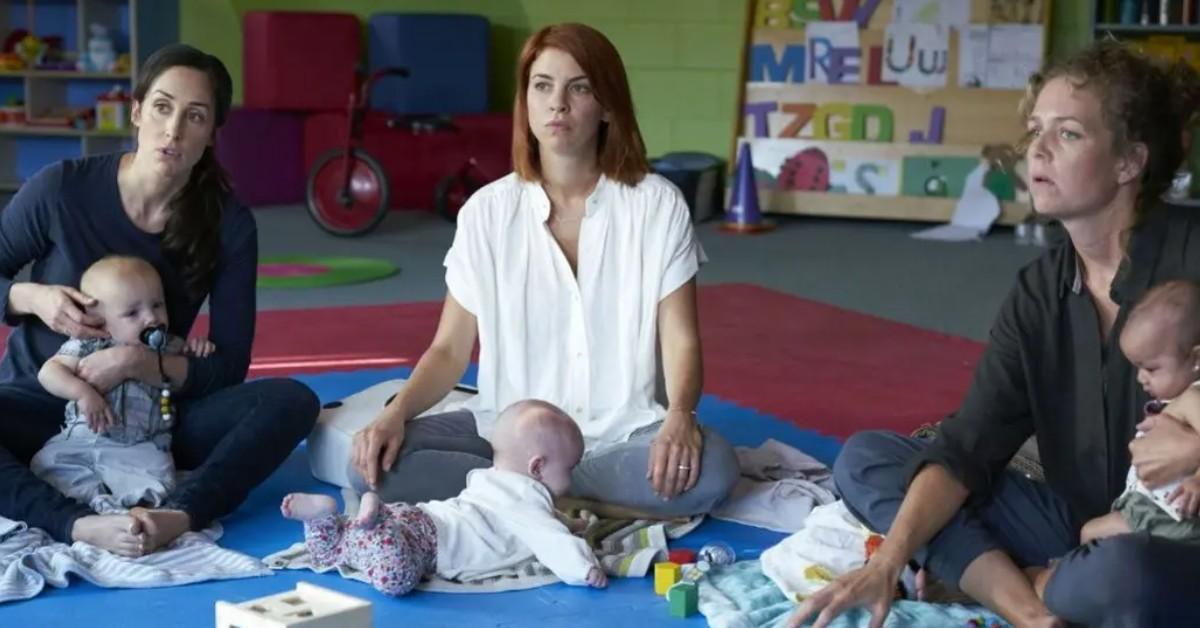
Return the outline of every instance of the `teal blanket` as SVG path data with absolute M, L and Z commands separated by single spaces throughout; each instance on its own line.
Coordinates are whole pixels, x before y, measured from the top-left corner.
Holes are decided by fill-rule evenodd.
M 699 609 L 713 628 L 782 628 L 796 607 L 762 571 L 757 560 L 739 562 L 727 567 L 714 569 L 699 585 Z M 995 625 L 1007 628 L 1008 624 L 994 614 L 979 606 L 931 604 L 904 600 L 894 604 L 885 624 L 886 628 L 904 628 L 913 626 L 959 628 L 982 625 L 989 628 Z M 861 609 L 854 609 L 835 620 L 830 626 L 838 628 L 857 628 L 869 626 L 869 613 Z M 972 620 L 984 622 L 972 624 Z

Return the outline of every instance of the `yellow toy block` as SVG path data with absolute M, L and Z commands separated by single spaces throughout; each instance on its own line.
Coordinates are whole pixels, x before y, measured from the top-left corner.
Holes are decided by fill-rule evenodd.
M 665 595 L 672 585 L 678 582 L 681 576 L 681 570 L 680 565 L 672 562 L 660 562 L 655 564 L 655 593 L 658 595 Z

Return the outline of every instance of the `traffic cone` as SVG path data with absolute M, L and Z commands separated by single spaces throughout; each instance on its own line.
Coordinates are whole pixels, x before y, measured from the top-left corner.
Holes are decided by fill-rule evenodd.
M 741 233 L 761 233 L 773 229 L 775 225 L 763 219 L 761 215 L 749 143 L 744 141 L 740 148 L 737 169 L 729 208 L 724 222 L 721 227 L 721 231 Z

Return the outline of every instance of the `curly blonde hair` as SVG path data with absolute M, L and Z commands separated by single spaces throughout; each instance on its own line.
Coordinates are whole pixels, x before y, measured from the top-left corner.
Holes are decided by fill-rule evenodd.
M 1200 75 L 1182 60 L 1171 64 L 1136 51 L 1130 46 L 1114 40 L 1104 40 L 1061 60 L 1051 62 L 1041 71 L 1031 76 L 1019 109 L 1022 118 L 1028 118 L 1043 88 L 1053 79 L 1066 78 L 1074 88 L 1091 90 L 1100 100 L 1103 119 L 1113 134 L 1115 149 L 1123 154 L 1134 143 L 1142 143 L 1147 147 L 1148 158 L 1141 180 L 1135 213 L 1139 217 L 1170 187 L 1177 169 L 1186 156 L 1187 141 L 1184 134 L 1193 123 L 1200 100 Z M 1024 154 L 1031 138 L 1025 135 L 1017 149 Z

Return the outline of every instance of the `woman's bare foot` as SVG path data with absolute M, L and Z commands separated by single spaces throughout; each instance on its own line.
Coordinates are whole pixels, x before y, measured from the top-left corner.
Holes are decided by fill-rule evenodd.
M 1033 620 L 1024 624 L 1018 628 L 1028 627 L 1029 628 L 1066 628 L 1067 624 L 1062 620 L 1053 616 L 1045 616 Z
M 76 519 L 72 528 L 72 540 L 86 543 L 119 555 L 129 557 L 139 557 L 147 553 L 146 544 L 147 540 L 141 521 L 129 515 L 89 515 Z
M 381 501 L 377 494 L 371 490 L 362 495 L 360 502 L 358 514 L 352 523 L 353 526 L 360 529 L 370 529 L 375 526 L 381 505 Z
M 1054 572 L 1055 565 L 1053 563 L 1047 567 L 1041 567 L 1035 566 L 1027 567 L 1023 570 L 1029 578 L 1039 598 L 1045 601 L 1045 587 Z
M 281 505 L 281 512 L 285 518 L 303 521 L 314 519 L 333 514 L 337 512 L 337 503 L 332 497 L 325 495 L 301 493 L 293 493 L 286 496 Z
M 130 509 L 130 515 L 140 521 L 146 537 L 146 552 L 152 552 L 168 545 L 181 535 L 191 529 L 191 522 L 190 517 L 187 513 L 177 510 L 150 510 L 139 507 Z

